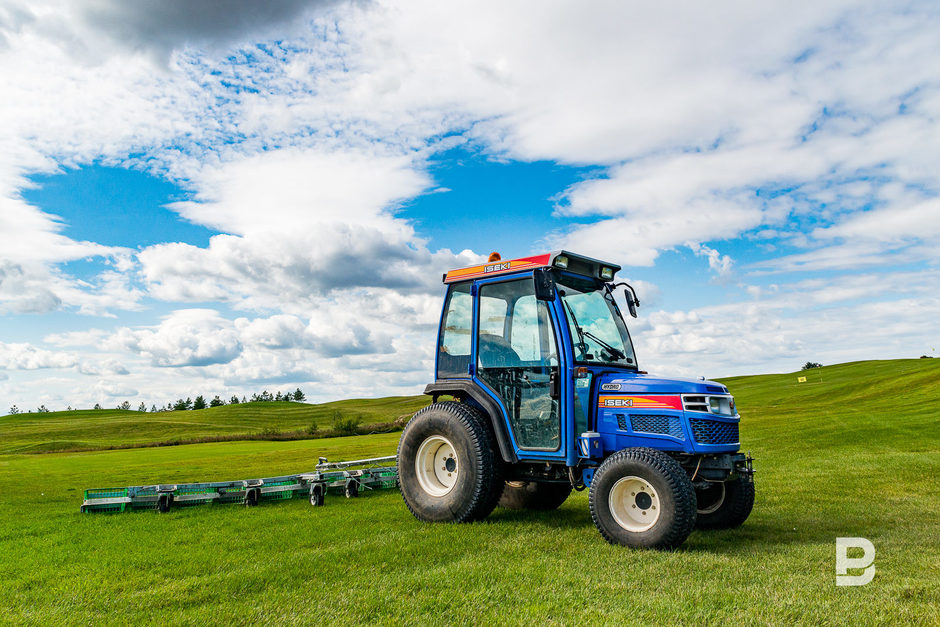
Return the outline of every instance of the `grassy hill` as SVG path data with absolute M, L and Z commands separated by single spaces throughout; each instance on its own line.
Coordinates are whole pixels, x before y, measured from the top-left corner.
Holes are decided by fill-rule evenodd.
M 940 613 L 940 545 L 937 541 L 940 495 L 940 359 L 848 363 L 811 372 L 726 379 L 742 411 L 742 445 L 756 456 L 757 503 L 749 520 L 738 530 L 696 532 L 675 552 L 636 551 L 605 544 L 591 522 L 586 492 L 576 493 L 555 513 L 498 510 L 485 521 L 464 526 L 417 523 L 394 491 L 372 493 L 350 500 L 330 496 L 324 508 L 314 509 L 301 499 L 257 507 L 209 506 L 158 514 L 79 515 L 82 488 L 146 483 L 247 478 L 310 470 L 318 455 L 338 459 L 394 453 L 399 434 L 284 442 L 234 442 L 70 454 L 0 455 L 0 599 L 7 621 L 35 624 L 105 622 L 349 624 L 654 624 L 756 623 L 763 624 L 935 624 Z M 868 537 L 877 548 L 875 580 L 862 588 L 835 587 L 835 537 Z
M 315 423 L 321 431 L 329 429 L 337 412 L 344 418 L 360 419 L 363 425 L 393 422 L 400 418 L 406 418 L 431 401 L 428 396 L 346 400 L 320 404 L 285 402 L 254 402 L 190 411 L 158 412 L 153 413 L 121 410 L 83 410 L 7 415 L 0 418 L 0 453 L 29 453 L 94 449 L 133 445 L 150 445 L 167 442 L 193 442 L 201 439 L 244 436 L 278 432 L 302 432 Z

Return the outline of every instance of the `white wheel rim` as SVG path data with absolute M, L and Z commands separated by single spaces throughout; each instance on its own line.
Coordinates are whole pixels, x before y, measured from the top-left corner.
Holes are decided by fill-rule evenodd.
M 658 491 L 648 482 L 644 479 L 636 476 L 629 476 L 619 479 L 613 486 L 609 494 L 609 508 L 614 519 L 622 527 L 631 532 L 643 532 L 654 526 L 660 517 L 661 507 Z
M 424 440 L 418 449 L 416 460 L 416 475 L 419 484 L 424 491 L 432 496 L 441 497 L 449 493 L 456 483 L 459 472 L 459 462 L 454 447 L 450 441 L 442 436 L 434 435 Z
M 720 487 L 720 496 L 715 501 L 715 502 L 705 508 L 697 509 L 697 514 L 710 514 L 718 510 L 723 505 L 726 494 L 724 482 L 718 484 Z

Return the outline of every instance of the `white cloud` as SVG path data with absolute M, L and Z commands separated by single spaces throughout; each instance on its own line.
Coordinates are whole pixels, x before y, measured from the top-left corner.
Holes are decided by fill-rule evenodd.
M 119 360 L 112 358 L 105 358 L 103 359 L 85 360 L 78 365 L 78 371 L 83 374 L 93 376 L 128 375 L 129 371 L 125 365 Z
M 62 352 L 44 350 L 27 343 L 0 343 L 0 368 L 8 370 L 30 370 L 52 368 L 69 368 L 77 364 L 78 360 L 74 354 Z
M 715 249 L 691 241 L 688 246 L 696 256 L 705 257 L 708 261 L 709 269 L 721 279 L 727 279 L 731 273 L 734 262 L 732 258 L 727 255 L 723 255 Z
M 196 181 L 201 187 L 195 201 L 173 205 L 186 219 L 231 233 L 212 237 L 207 249 L 179 243 L 150 246 L 138 255 L 143 275 L 153 296 L 172 301 L 225 301 L 250 309 L 279 309 L 295 312 L 307 310 L 326 293 L 363 288 L 384 288 L 408 292 L 427 290 L 445 269 L 478 260 L 473 254 L 454 255 L 448 251 L 430 252 L 409 223 L 394 216 L 396 205 L 428 188 L 429 180 L 409 158 L 402 157 L 287 149 L 269 152 L 209 169 Z
M 221 317 L 217 311 L 206 309 L 177 310 L 165 318 L 155 329 L 120 329 L 107 344 L 110 348 L 118 349 L 123 348 L 149 358 L 154 366 L 198 366 L 230 362 L 242 352 L 242 346 L 232 322 Z

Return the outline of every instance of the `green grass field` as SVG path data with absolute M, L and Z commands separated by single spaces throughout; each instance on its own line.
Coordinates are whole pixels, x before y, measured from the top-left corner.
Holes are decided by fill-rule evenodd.
M 19 414 L 0 417 L 0 454 L 17 453 L 33 453 L 104 448 L 133 445 L 149 445 L 171 441 L 194 441 L 204 438 L 249 436 L 269 432 L 302 432 L 315 423 L 321 431 L 330 429 L 334 414 L 339 413 L 343 418 L 360 420 L 363 425 L 389 422 L 408 417 L 431 401 L 427 396 L 335 401 L 318 405 L 292 402 L 253 402 L 192 411 L 157 412 L 153 413 L 121 410 L 86 410 Z
M 282 442 L 233 442 L 98 452 L 0 455 L 0 604 L 5 622 L 44 624 L 108 622 L 347 624 L 655 624 L 690 623 L 939 624 L 940 593 L 940 360 L 901 360 L 845 364 L 811 371 L 807 383 L 796 383 L 800 373 L 727 379 L 743 416 L 742 443 L 756 456 L 758 501 L 750 518 L 740 530 L 694 533 L 675 553 L 633 550 L 607 545 L 592 525 L 585 493 L 574 494 L 556 513 L 497 511 L 484 522 L 467 525 L 429 525 L 413 520 L 395 491 L 377 492 L 350 500 L 332 496 L 317 510 L 300 499 L 248 509 L 235 505 L 198 507 L 169 513 L 78 514 L 83 489 L 157 482 L 247 478 L 313 469 L 317 455 L 337 459 L 394 453 L 399 434 Z M 877 548 L 875 579 L 865 587 L 835 587 L 835 537 L 864 536 Z M 107 439 L 77 432 L 67 438 L 82 441 Z M 9 422 L 2 422 L 0 434 L 7 441 Z

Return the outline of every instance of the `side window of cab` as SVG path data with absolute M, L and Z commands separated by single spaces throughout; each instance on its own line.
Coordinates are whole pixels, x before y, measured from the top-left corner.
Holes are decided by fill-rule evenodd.
M 468 377 L 471 351 L 472 301 L 470 293 L 471 282 L 452 285 L 446 297 L 439 335 L 439 344 L 437 364 L 437 378 Z

